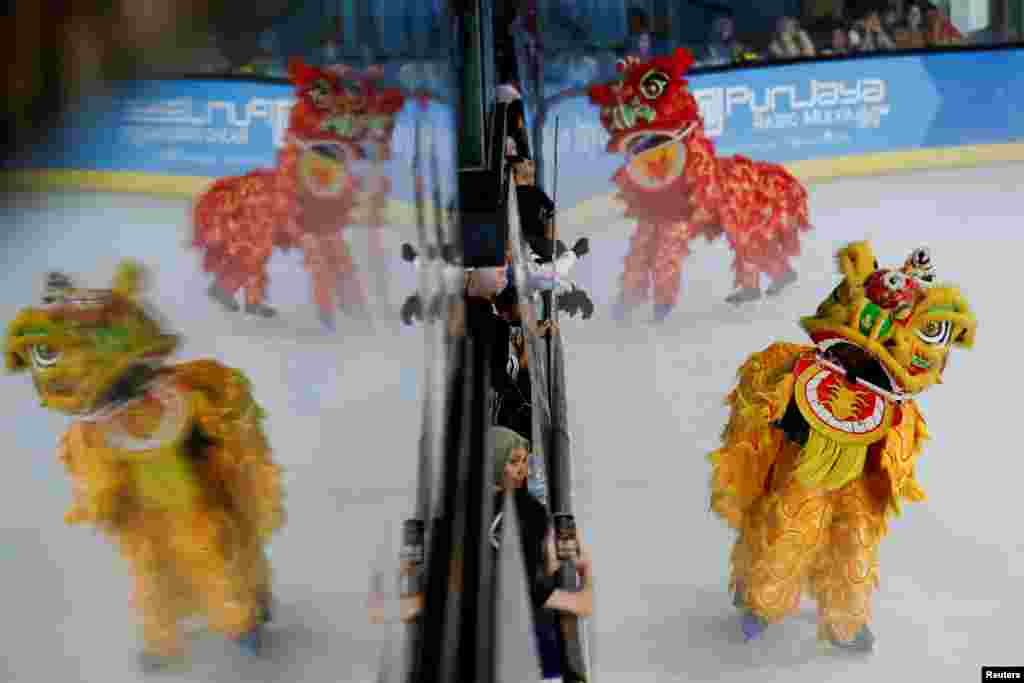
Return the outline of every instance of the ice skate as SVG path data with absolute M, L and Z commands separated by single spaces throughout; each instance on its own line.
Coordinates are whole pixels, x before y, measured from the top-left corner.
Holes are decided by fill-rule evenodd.
M 243 654 L 254 657 L 262 654 L 265 644 L 266 630 L 262 621 L 235 641 L 243 653 Z
M 612 306 L 611 316 L 613 320 L 621 325 L 628 325 L 633 311 L 637 304 L 627 304 L 621 296 Z
M 227 293 L 218 283 L 214 282 L 207 291 L 207 295 L 214 301 L 222 306 L 226 310 L 230 312 L 239 312 L 240 306 L 233 296 Z
M 334 314 L 330 312 L 321 311 L 318 317 L 325 331 L 332 332 L 336 331 L 336 319 Z
M 400 310 L 400 315 L 402 322 L 406 325 L 411 325 L 414 321 L 423 319 L 424 311 L 422 300 L 418 294 L 407 298 Z
M 373 317 L 370 306 L 364 294 L 361 283 L 352 271 L 339 276 L 336 281 L 337 308 L 347 317 L 363 322 L 371 322 Z
M 795 271 L 790 270 L 773 281 L 766 290 L 767 296 L 775 296 L 779 294 L 790 285 L 796 282 L 797 278 Z
M 824 651 L 834 651 L 839 650 L 854 653 L 869 653 L 874 651 L 876 639 L 873 633 L 867 625 L 864 625 L 851 640 L 847 641 L 838 640 L 830 631 L 825 634 L 825 638 L 819 641 Z
M 654 313 L 653 322 L 656 324 L 664 322 L 674 308 L 674 304 L 660 304 L 656 303 L 654 306 Z
M 273 308 L 263 303 L 246 303 L 244 310 L 246 314 L 252 315 L 264 318 L 272 318 L 277 316 L 277 311 Z
M 737 583 L 733 594 L 733 598 L 732 602 L 733 606 L 740 610 L 745 609 L 745 603 L 743 599 L 743 588 L 742 584 Z
M 266 624 L 273 622 L 273 598 L 268 595 L 260 600 L 261 616 L 262 623 Z
M 750 642 L 758 639 L 762 636 L 768 625 L 766 620 L 759 616 L 748 610 L 744 609 L 741 618 L 741 628 L 746 642 Z
M 733 305 L 739 305 L 759 300 L 762 295 L 760 288 L 755 287 L 753 288 L 741 288 L 725 298 L 727 302 Z
M 741 612 L 741 628 L 746 642 L 758 639 L 766 629 L 768 624 L 763 618 L 755 614 L 747 607 L 743 597 L 743 588 L 741 584 L 737 584 L 733 597 L 732 604 Z
M 365 322 L 370 322 L 372 319 L 370 308 L 365 301 L 356 301 L 354 302 L 345 302 L 339 303 L 338 308 L 345 316 L 358 321 Z
M 145 674 L 169 673 L 185 669 L 185 660 L 183 656 L 179 655 L 163 655 L 142 651 L 138 656 L 138 666 L 140 671 Z

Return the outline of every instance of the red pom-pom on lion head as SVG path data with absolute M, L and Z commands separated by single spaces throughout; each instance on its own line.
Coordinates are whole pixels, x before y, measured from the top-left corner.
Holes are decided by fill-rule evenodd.
M 684 48 L 679 48 L 670 56 L 656 57 L 644 62 L 631 56 L 619 62 L 618 68 L 622 76 L 617 81 L 592 87 L 588 92 L 590 101 L 601 108 L 600 115 L 602 124 L 611 136 L 606 151 L 634 155 L 666 141 L 700 122 L 700 115 L 696 100 L 688 89 L 688 82 L 683 77 L 694 62 L 692 54 Z
M 288 64 L 289 79 L 295 87 L 297 97 L 306 100 L 317 109 L 327 111 L 332 105 L 332 99 L 342 94 L 342 89 L 339 75 L 331 71 L 306 64 L 301 58 L 291 58 Z

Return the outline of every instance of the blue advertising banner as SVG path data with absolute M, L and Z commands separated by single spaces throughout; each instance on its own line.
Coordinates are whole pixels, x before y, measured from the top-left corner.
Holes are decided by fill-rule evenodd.
M 993 50 L 829 60 L 689 75 L 690 85 L 700 105 L 707 131 L 723 155 L 737 154 L 782 163 L 822 161 L 823 166 L 838 158 L 866 158 L 871 155 L 1024 142 L 1024 92 L 1024 49 Z M 7 169 L 64 169 L 152 174 L 170 177 L 208 178 L 242 174 L 254 168 L 272 166 L 284 136 L 293 99 L 289 84 L 235 80 L 147 81 L 87 102 L 31 156 L 6 164 Z M 554 160 L 554 123 L 559 119 L 559 204 L 567 208 L 612 190 L 610 179 L 623 160 L 604 151 L 608 137 L 599 122 L 597 110 L 585 97 L 575 96 L 553 104 L 546 118 L 544 159 Z M 412 200 L 413 117 L 420 117 L 434 137 L 442 169 L 454 169 L 454 116 L 451 108 L 432 101 L 423 114 L 411 101 L 399 116 L 390 171 L 394 200 Z M 444 178 L 446 196 L 453 179 Z
M 6 164 L 7 169 L 68 169 L 210 178 L 243 174 L 258 167 L 272 167 L 285 138 L 290 110 L 294 103 L 291 85 L 284 83 L 225 80 L 168 81 L 139 82 L 102 97 L 90 97 L 30 155 Z M 453 114 L 450 108 L 431 101 L 423 112 L 418 101 L 410 101 L 399 115 L 392 146 L 391 175 L 394 199 L 411 200 L 413 183 L 410 172 L 414 143 L 414 117 L 420 117 L 426 131 L 433 135 L 441 169 L 454 169 Z
M 734 73 L 715 73 L 693 79 L 693 91 L 705 120 L 705 128 L 723 154 L 742 154 L 776 162 L 865 154 L 921 146 L 942 100 L 924 69 L 920 58 L 851 60 L 831 63 L 750 70 L 741 79 Z
M 90 97 L 30 157 L 19 160 L 19 165 L 32 168 L 67 168 L 211 177 L 244 173 L 256 167 L 273 165 L 276 150 L 283 142 L 290 109 L 294 101 L 290 87 L 272 82 L 212 81 L 162 81 L 134 83 L 105 96 Z
M 761 160 L 784 163 L 926 149 L 1024 142 L 1024 117 L 1014 113 L 1024 107 L 1024 50 L 996 50 L 814 62 L 692 75 L 688 78 L 704 118 L 706 130 L 722 155 L 739 154 Z M 567 207 L 611 190 L 610 177 L 623 161 L 604 152 L 608 137 L 599 123 L 597 109 L 582 96 L 560 102 L 548 113 L 545 134 L 545 159 L 553 159 L 555 118 L 559 118 L 560 203 Z

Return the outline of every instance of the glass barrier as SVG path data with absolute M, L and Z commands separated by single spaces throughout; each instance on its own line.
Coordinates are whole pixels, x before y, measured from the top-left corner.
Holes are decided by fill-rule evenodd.
M 19 624 L 18 643 L 3 663 L 11 678 L 66 680 L 138 649 L 145 671 L 173 665 L 203 635 L 198 667 L 237 668 L 237 656 L 295 644 L 263 635 L 263 622 L 307 624 L 299 630 L 323 645 L 322 657 L 301 657 L 298 679 L 329 679 L 338 668 L 331 655 L 344 650 L 342 667 L 355 681 L 375 678 L 380 660 L 353 605 L 364 598 L 368 559 L 386 554 L 388 576 L 396 577 L 401 524 L 412 512 L 417 442 L 424 428 L 419 400 L 445 378 L 426 369 L 423 325 L 401 325 L 400 312 L 440 261 L 420 241 L 449 235 L 456 184 L 453 92 L 447 28 L 395 12 L 371 19 L 368 2 L 345 5 L 344 19 L 360 28 L 335 55 L 311 55 L 289 47 L 312 37 L 283 23 L 277 39 L 232 36 L 236 58 L 156 72 L 84 91 L 40 144 L 6 161 L 0 263 L 7 285 L 0 297 L 9 351 L 17 340 L 19 378 L 6 378 L 0 390 L 6 406 L 0 429 L 20 435 L 7 454 L 23 465 L 9 480 L 26 493 L 14 506 L 59 536 L 65 509 L 67 522 L 98 526 L 127 549 L 121 556 L 83 528 L 67 531 L 90 546 L 84 560 L 77 541 L 45 549 L 26 535 L 6 569 L 46 579 L 14 601 L 42 618 Z M 74 637 L 62 646 L 68 657 L 41 662 L 29 652 L 61 619 L 73 633 L 95 631 L 94 616 L 129 597 L 145 628 L 137 642 L 127 627 L 103 646 Z M 247 61 L 245 44 L 262 42 L 276 62 L 265 75 L 220 67 Z M 264 548 L 283 520 L 286 539 L 300 539 L 299 546 Z M 57 436 L 71 421 L 71 445 L 54 454 Z M 214 606 L 196 615 L 210 630 L 190 625 L 193 605 Z M 47 567 L 77 565 L 81 574 L 44 573 Z M 96 590 L 96 576 L 110 576 L 113 566 L 118 577 Z M 422 259 L 409 263 L 405 243 L 415 245 Z M 209 581 L 180 583 L 200 571 Z M 341 542 L 341 554 L 324 553 Z

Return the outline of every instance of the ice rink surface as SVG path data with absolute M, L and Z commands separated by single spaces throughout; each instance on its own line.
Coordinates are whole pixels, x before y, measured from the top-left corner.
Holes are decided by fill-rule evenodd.
M 1020 190 L 1024 165 L 842 180 L 810 187 L 815 231 L 807 235 L 796 285 L 779 298 L 736 311 L 722 301 L 731 289 L 731 255 L 724 243 L 697 245 L 685 265 L 682 303 L 662 329 L 648 328 L 646 310 L 628 330 L 606 320 L 631 229 L 610 210 L 607 221 L 564 236 L 591 235 L 593 253 L 578 266 L 578 279 L 602 306 L 592 322 L 564 321 L 575 466 L 577 519 L 594 556 L 598 608 L 591 622 L 597 682 L 604 683 L 661 681 L 976 681 L 982 665 L 1021 664 L 1019 626 L 1024 600 L 1024 531 L 1021 526 L 1020 351 L 1024 323 L 1017 295 L 1024 259 Z M 214 357 L 247 371 L 269 416 L 269 437 L 286 472 L 288 525 L 271 546 L 278 606 L 269 658 L 249 661 L 214 636 L 196 638 L 190 670 L 154 678 L 171 682 L 291 681 L 337 683 L 372 681 L 389 628 L 368 626 L 365 607 L 371 569 L 385 569 L 397 552 L 401 519 L 411 512 L 424 342 L 419 329 L 382 328 L 376 334 L 318 331 L 298 253 L 273 261 L 271 298 L 283 311 L 281 321 L 257 322 L 222 313 L 203 295 L 207 282 L 186 245 L 186 202 L 130 196 L 60 194 L 12 197 L 4 208 L 2 320 L 38 298 L 43 271 L 63 268 L 94 286 L 106 286 L 119 257 L 134 256 L 157 269 L 151 298 L 186 339 L 180 358 Z M 920 401 L 934 438 L 921 460 L 917 477 L 930 498 L 895 519 L 881 549 L 882 585 L 874 602 L 878 652 L 867 658 L 820 654 L 815 644 L 814 605 L 751 645 L 744 645 L 725 585 L 732 532 L 708 512 L 708 453 L 715 448 L 726 416 L 723 400 L 744 357 L 776 340 L 804 341 L 796 318 L 813 311 L 837 282 L 833 254 L 846 241 L 871 238 L 882 265 L 898 265 L 914 246 L 930 245 L 940 278 L 961 284 L 980 321 L 977 350 L 954 352 L 945 379 Z M 39 409 L 27 377 L 7 377 L 0 386 L 0 431 L 5 438 L 0 516 L 0 682 L 141 681 L 127 570 L 108 543 L 90 530 L 62 524 L 71 491 L 53 450 L 64 419 Z M 412 231 L 385 236 L 394 259 L 391 297 L 397 307 L 414 285 L 412 270 L 398 259 L 398 246 Z

